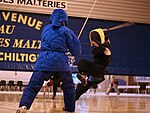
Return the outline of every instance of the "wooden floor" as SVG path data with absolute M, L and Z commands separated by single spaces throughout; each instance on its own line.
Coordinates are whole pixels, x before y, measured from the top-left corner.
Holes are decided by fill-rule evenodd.
M 148 95 L 142 94 L 144 95 L 138 94 L 121 94 L 120 96 L 116 96 L 116 93 L 112 93 L 108 96 L 103 93 L 99 93 L 95 94 L 91 93 L 85 93 L 76 103 L 76 112 L 74 113 L 150 113 L 150 95 Z M 57 93 L 57 95 L 56 99 L 52 100 L 51 97 L 51 93 L 50 96 L 44 99 L 42 93 L 39 93 L 33 104 L 31 108 L 27 113 L 66 113 L 62 110 L 63 106 L 63 98 L 62 93 Z M 19 101 L 21 97 L 22 92 L 17 92 L 17 94 L 13 92 L 8 92 L 1 91 L 0 94 L 0 113 L 15 113 L 15 112 L 18 107 Z

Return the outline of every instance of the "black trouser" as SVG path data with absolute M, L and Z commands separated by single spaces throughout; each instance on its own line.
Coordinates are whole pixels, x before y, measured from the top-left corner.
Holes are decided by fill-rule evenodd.
M 82 75 L 82 72 L 86 73 L 88 75 L 98 78 L 102 78 L 104 76 L 105 72 L 105 67 L 99 64 L 97 64 L 93 62 L 86 60 L 80 60 L 77 65 L 78 65 L 79 74 L 80 72 Z
M 94 85 L 97 84 L 98 84 L 105 80 L 104 78 L 105 68 L 99 64 L 97 64 L 87 60 L 80 60 L 77 65 L 78 65 L 79 74 L 80 73 L 84 72 L 87 76 L 88 74 L 88 77 L 93 76 L 94 78 L 98 78 L 98 80 L 94 79 L 92 81 L 88 81 L 87 85 L 85 86 L 82 85 L 84 84 L 78 84 L 76 90 L 76 100 L 78 100 L 82 94 L 83 94 Z
M 53 80 L 53 97 L 57 96 L 56 95 L 58 82 L 57 80 Z

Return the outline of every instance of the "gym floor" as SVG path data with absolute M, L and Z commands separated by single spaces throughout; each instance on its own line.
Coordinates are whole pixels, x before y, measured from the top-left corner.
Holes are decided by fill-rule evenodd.
M 150 95 L 144 94 L 129 94 L 121 93 L 118 97 L 116 93 L 110 93 L 110 95 L 109 96 L 104 93 L 95 93 L 97 94 L 89 93 L 85 93 L 76 103 L 76 112 L 74 113 L 150 113 Z M 32 105 L 30 110 L 26 113 L 65 113 L 62 109 L 64 105 L 63 102 L 63 94 L 60 92 L 57 93 L 56 99 L 51 99 L 52 95 L 52 93 L 48 94 L 50 95 L 47 94 L 45 98 L 43 98 L 43 94 L 41 91 L 37 96 Z M 0 113 L 15 113 L 19 103 L 22 93 L 23 92 L 1 91 L 0 92 Z

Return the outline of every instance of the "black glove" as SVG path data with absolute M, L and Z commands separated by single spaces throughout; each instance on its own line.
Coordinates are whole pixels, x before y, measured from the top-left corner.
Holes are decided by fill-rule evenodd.
M 109 39 L 105 34 L 105 41 L 108 41 Z

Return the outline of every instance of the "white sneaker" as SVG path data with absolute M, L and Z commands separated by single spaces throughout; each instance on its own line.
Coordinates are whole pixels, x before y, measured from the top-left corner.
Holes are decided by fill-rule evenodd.
M 25 106 L 23 106 L 19 108 L 16 112 L 17 113 L 26 113 L 27 111 L 27 107 Z

